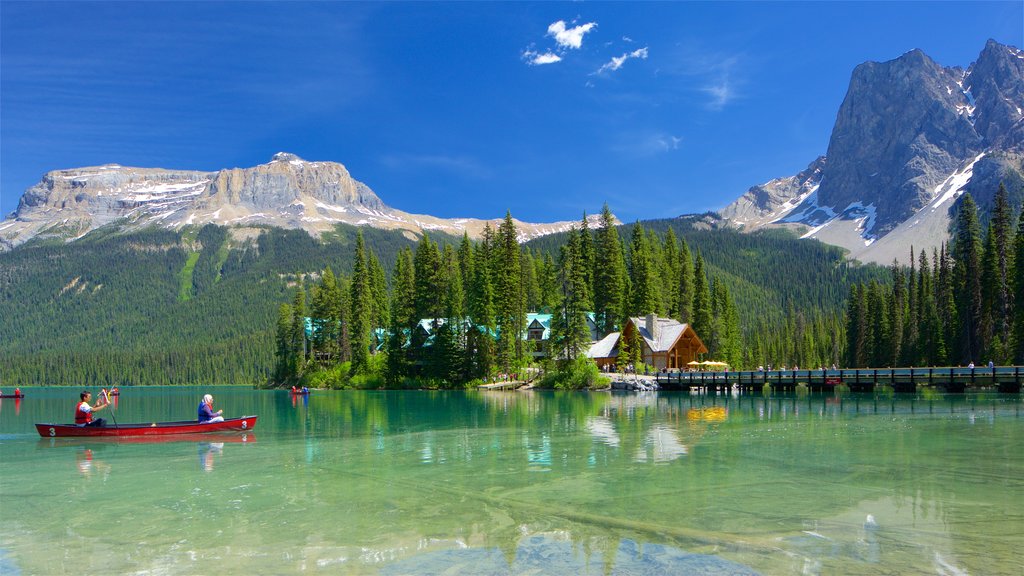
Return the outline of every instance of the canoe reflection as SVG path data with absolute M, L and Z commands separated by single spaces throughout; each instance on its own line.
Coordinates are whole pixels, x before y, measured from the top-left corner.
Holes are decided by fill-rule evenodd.
M 161 436 L 119 436 L 97 437 L 67 437 L 41 438 L 36 446 L 89 446 L 94 447 L 102 445 L 127 444 L 142 444 L 187 442 L 224 443 L 256 443 L 255 433 L 250 432 L 242 434 L 226 432 L 222 434 L 214 433 L 180 434 Z

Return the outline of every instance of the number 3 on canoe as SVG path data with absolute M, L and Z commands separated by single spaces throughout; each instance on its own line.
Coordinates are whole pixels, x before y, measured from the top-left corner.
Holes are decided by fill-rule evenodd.
M 242 420 L 242 429 L 247 429 L 247 422 L 246 420 Z
M 53 438 L 56 434 L 55 428 L 51 427 L 49 429 L 49 435 Z

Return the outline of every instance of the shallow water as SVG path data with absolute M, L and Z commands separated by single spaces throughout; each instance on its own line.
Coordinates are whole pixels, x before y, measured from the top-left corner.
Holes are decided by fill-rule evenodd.
M 314 392 L 309 399 L 293 399 L 286 393 L 225 387 L 124 389 L 113 414 L 121 423 L 190 419 L 203 392 L 212 392 L 226 416 L 260 415 L 252 433 L 163 442 L 39 439 L 32 422 L 68 422 L 78 390 L 29 388 L 26 400 L 0 400 L 0 574 L 595 574 L 1024 574 L 1024 420 L 1021 396 L 974 395 L 891 398 L 866 396 L 706 397 L 675 393 L 647 394 L 511 392 Z

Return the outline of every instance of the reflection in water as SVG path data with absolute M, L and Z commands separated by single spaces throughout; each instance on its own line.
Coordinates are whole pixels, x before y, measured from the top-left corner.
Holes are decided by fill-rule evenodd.
M 592 547 L 577 546 L 566 535 L 554 533 L 525 536 L 519 542 L 511 559 L 499 548 L 467 548 L 427 552 L 382 567 L 379 573 L 383 575 L 425 574 L 466 575 L 571 574 L 625 574 L 642 576 L 681 575 L 689 574 L 742 576 L 758 574 L 752 568 L 711 555 L 689 553 L 674 547 L 649 543 L 641 544 L 629 539 L 608 542 L 612 547 L 602 547 L 599 541 Z
M 76 571 L 100 574 L 141 573 L 192 574 L 199 562 L 216 561 L 222 574 L 567 574 L 864 574 L 1024 574 L 1019 554 L 1024 453 L 1011 448 L 1024 444 L 1021 396 L 980 395 L 901 397 L 844 395 L 716 396 L 690 394 L 344 392 L 320 394 L 306 407 L 277 392 L 216 389 L 232 413 L 260 413 L 262 444 L 243 449 L 208 435 L 188 443 L 148 444 L 92 440 L 61 450 L 31 448 L 52 443 L 38 438 L 30 424 L 67 416 L 66 390 L 51 391 L 51 399 L 30 397 L 17 420 L 9 401 L 0 424 L 0 540 L 25 574 L 69 573 L 52 549 L 83 561 Z M 124 421 L 145 421 L 170 414 L 192 414 L 196 392 L 159 389 L 127 396 Z M 100 459 L 112 468 L 104 490 L 91 490 L 101 475 Z M 54 494 L 89 500 L 90 508 L 70 506 Z M 206 521 L 206 511 L 224 513 L 220 522 Z M 125 554 L 88 554 L 111 548 Z M 127 551 L 125 542 L 142 542 L 147 542 Z
M 647 435 L 646 442 L 636 450 L 634 461 L 639 462 L 650 462 L 660 463 L 669 462 L 687 454 L 689 449 L 677 439 L 675 430 L 660 424 L 652 426 Z
M 203 470 L 209 472 L 214 469 L 215 455 L 219 455 L 223 452 L 224 442 L 202 442 L 198 444 L 198 450 L 200 466 Z
M 586 426 L 588 430 L 595 438 L 611 447 L 619 447 L 621 439 L 618 433 L 617 433 L 611 420 L 605 416 L 593 416 L 588 418 Z
M 106 479 L 110 471 L 110 466 L 101 460 L 95 460 L 92 448 L 83 447 L 79 447 L 75 456 L 76 466 L 80 474 L 87 477 L 91 476 L 95 470 L 102 475 L 103 479 Z

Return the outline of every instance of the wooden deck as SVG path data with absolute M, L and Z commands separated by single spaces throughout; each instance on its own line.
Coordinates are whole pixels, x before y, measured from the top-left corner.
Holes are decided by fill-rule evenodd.
M 766 384 L 774 391 L 793 391 L 802 383 L 813 391 L 829 391 L 840 385 L 846 385 L 851 391 L 869 392 L 879 385 L 892 386 L 896 392 L 914 392 L 920 387 L 934 387 L 950 392 L 963 392 L 968 389 L 990 388 L 1003 393 L 1020 393 L 1024 374 L 1024 366 L 998 366 L 993 368 L 983 367 L 968 368 L 960 367 L 902 368 L 833 370 L 788 370 L 709 372 L 663 372 L 655 375 L 660 389 L 669 390 L 696 390 L 709 393 L 730 391 L 734 387 L 745 392 L 760 392 Z

